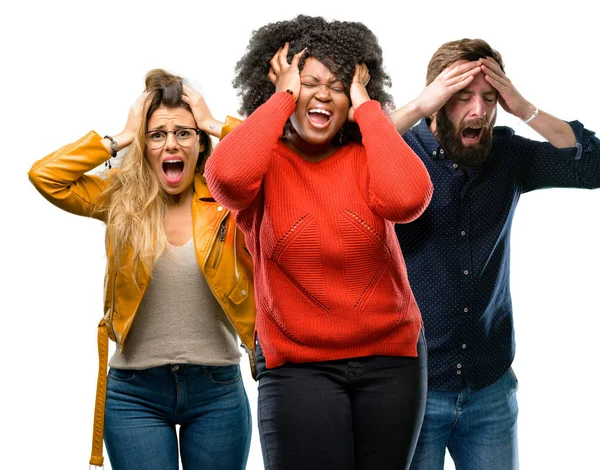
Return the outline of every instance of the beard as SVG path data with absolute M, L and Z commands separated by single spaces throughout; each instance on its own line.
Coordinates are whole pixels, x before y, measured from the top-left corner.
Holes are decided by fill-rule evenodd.
M 492 143 L 492 132 L 496 117 L 494 117 L 490 123 L 484 118 L 482 118 L 462 123 L 458 128 L 447 116 L 443 108 L 438 111 L 436 118 L 436 129 L 435 134 L 438 141 L 447 154 L 449 159 L 451 160 L 462 168 L 469 168 L 484 163 L 487 159 L 491 149 Z M 465 146 L 462 141 L 462 133 L 466 127 L 472 126 L 481 127 L 481 136 L 479 142 L 474 145 Z

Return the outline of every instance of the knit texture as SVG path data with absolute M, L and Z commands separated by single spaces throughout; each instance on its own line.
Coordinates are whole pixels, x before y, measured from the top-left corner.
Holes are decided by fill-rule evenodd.
M 333 154 L 320 162 L 309 162 L 288 148 L 280 138 L 286 121 L 295 109 L 293 97 L 287 93 L 277 93 L 219 143 L 206 165 L 206 176 L 209 189 L 217 201 L 233 210 L 238 225 L 244 232 L 254 263 L 257 310 L 256 327 L 269 369 L 287 362 L 311 362 L 374 355 L 415 356 L 421 316 L 408 282 L 405 264 L 394 231 L 394 222 L 404 223 L 412 221 L 424 211 L 432 197 L 432 185 L 425 167 L 399 135 L 376 101 L 366 102 L 356 110 L 355 117 L 363 135 L 363 144 L 352 143 L 341 147 Z

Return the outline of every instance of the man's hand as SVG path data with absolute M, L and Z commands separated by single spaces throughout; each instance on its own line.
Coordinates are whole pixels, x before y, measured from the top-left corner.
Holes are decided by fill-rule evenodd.
M 476 75 L 481 72 L 481 64 L 477 61 L 472 61 L 460 60 L 453 63 L 439 74 L 436 78 L 421 94 L 415 101 L 418 109 L 423 117 L 431 116 L 445 105 L 452 95 L 468 86 Z
M 453 63 L 441 72 L 432 83 L 431 82 L 417 98 L 401 108 L 395 111 L 389 116 L 399 133 L 403 134 L 421 119 L 431 116 L 443 107 L 453 94 L 468 86 L 476 75 L 481 72 L 481 63 L 477 61 L 460 60 Z
M 501 69 L 499 65 L 494 59 L 487 57 L 478 60 L 481 64 L 481 68 L 487 82 L 498 91 L 498 101 L 505 111 L 523 120 L 527 120 L 532 115 L 536 108 L 530 103 L 519 93 L 510 80 Z

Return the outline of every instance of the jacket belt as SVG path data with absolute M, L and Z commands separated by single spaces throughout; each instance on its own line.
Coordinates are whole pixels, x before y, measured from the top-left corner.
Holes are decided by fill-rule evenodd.
M 90 461 L 90 465 L 94 465 L 99 467 L 103 467 L 103 447 L 104 421 L 106 397 L 107 367 L 109 349 L 108 344 L 108 331 L 104 317 L 98 325 L 98 347 L 99 365 L 96 395 L 93 430 L 92 449 Z

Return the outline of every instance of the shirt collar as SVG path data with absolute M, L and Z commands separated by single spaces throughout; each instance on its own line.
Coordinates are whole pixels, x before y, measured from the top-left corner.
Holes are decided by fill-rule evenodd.
M 446 158 L 445 152 L 440 146 L 436 138 L 431 131 L 429 125 L 431 121 L 427 118 L 423 118 L 416 126 L 411 129 L 429 156 L 435 159 Z

